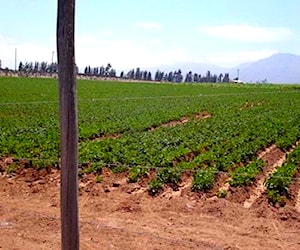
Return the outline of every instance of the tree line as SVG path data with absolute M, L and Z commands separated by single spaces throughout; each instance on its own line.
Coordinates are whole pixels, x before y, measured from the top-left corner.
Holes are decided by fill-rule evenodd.
M 179 83 L 183 82 L 188 83 L 199 83 L 203 82 L 214 83 L 229 82 L 230 80 L 229 73 L 221 74 L 214 74 L 209 71 L 206 72 L 206 74 L 202 74 L 194 73 L 190 71 L 184 75 L 180 69 L 173 71 L 166 72 L 158 70 L 152 75 L 151 71 L 143 70 L 139 69 L 141 68 L 132 69 L 126 72 L 122 70 L 119 76 L 117 76 L 116 69 L 115 70 L 109 62 L 106 66 L 102 66 L 92 67 L 89 65 L 84 68 L 83 73 L 79 73 L 79 69 L 76 65 L 77 73 L 78 74 L 86 76 L 99 77 L 118 78 L 126 80 L 136 80 L 149 81 L 168 82 Z M 38 73 L 42 74 L 46 73 L 50 74 L 54 73 L 58 73 L 58 63 L 49 63 L 44 61 L 40 62 L 27 62 L 23 63 L 21 60 L 18 67 L 18 72 L 21 73 L 31 74 Z
M 44 61 L 40 62 L 27 62 L 23 63 L 22 60 L 19 64 L 18 69 L 19 72 L 24 73 L 58 73 L 58 65 L 57 63 L 53 63 L 49 64 L 48 63 Z
M 142 70 L 138 67 L 139 68 L 129 70 L 128 72 L 122 71 L 118 77 L 116 74 L 116 70 L 112 68 L 111 64 L 109 62 L 105 68 L 104 66 L 98 67 L 94 67 L 86 66 L 84 70 L 84 75 L 88 76 L 103 77 L 117 77 L 121 79 L 132 80 L 155 81 L 164 82 L 168 82 L 181 83 L 179 82 L 194 83 L 207 82 L 211 83 L 222 82 L 229 82 L 230 80 L 229 73 L 222 74 L 216 75 L 218 74 L 213 74 L 209 71 L 205 74 L 201 75 L 201 74 L 194 73 L 190 70 L 184 77 L 182 73 L 181 69 L 176 70 L 174 71 L 166 72 L 159 70 L 157 70 L 153 77 L 151 72 L 146 70 Z

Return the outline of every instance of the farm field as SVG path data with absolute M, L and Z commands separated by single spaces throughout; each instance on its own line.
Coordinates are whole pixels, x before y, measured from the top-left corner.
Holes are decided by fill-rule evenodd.
M 99 228 L 107 233 L 111 230 L 125 243 L 126 234 L 130 240 L 126 249 L 142 249 L 131 245 L 135 237 L 141 237 L 142 242 L 152 242 L 156 249 L 161 249 L 160 242 L 167 249 L 173 249 L 178 244 L 179 249 L 254 249 L 258 247 L 266 249 L 297 249 L 300 245 L 300 237 L 294 233 L 299 226 L 300 196 L 300 145 L 300 86 L 296 85 L 172 84 L 161 84 L 78 80 L 79 169 L 81 201 L 84 221 L 83 232 L 92 234 L 94 226 L 90 222 L 95 213 L 100 218 L 101 213 L 113 220 L 103 222 Z M 25 197 L 31 197 L 36 203 L 44 196 L 50 198 L 51 209 L 39 213 L 40 217 L 54 216 L 52 230 L 57 230 L 58 185 L 59 151 L 58 91 L 56 79 L 2 78 L 0 80 L 0 144 L 1 194 L 10 193 L 12 200 L 0 198 L 0 219 L 5 215 L 5 204 L 18 213 L 28 214 L 32 207 L 24 206 L 27 210 L 22 211 L 12 202 Z M 205 232 L 196 231 L 193 237 L 183 234 L 184 230 L 197 230 L 200 225 L 211 229 L 205 241 Z M 215 241 L 212 236 L 223 231 L 229 233 L 231 227 L 233 231 L 232 239 L 227 239 L 225 234 Z M 136 215 L 152 223 L 147 229 L 142 223 L 132 221 Z M 275 230 L 278 234 L 263 243 L 262 239 Z M 51 244 L 58 239 L 50 238 L 44 249 L 52 249 Z M 84 238 L 86 249 L 94 249 L 93 244 Z M 119 223 L 128 228 L 131 220 L 131 231 L 120 230 Z M 173 236 L 169 231 L 175 225 L 179 226 Z M 180 217 L 173 216 L 178 209 Z M 245 236 L 239 234 L 239 225 Z M 99 206 L 104 199 L 107 205 Z M 195 223 L 185 221 L 190 217 Z M 24 190 L 18 194 L 18 186 Z M 216 224 L 210 225 L 209 220 L 220 224 Z M 235 212 L 237 217 L 230 222 Z M 155 227 L 155 219 L 160 226 Z M 115 245 L 117 250 L 123 245 Z M 201 217 L 205 224 L 200 224 Z M 147 233 L 139 234 L 140 230 Z M 9 233 L 9 227 L 4 229 Z

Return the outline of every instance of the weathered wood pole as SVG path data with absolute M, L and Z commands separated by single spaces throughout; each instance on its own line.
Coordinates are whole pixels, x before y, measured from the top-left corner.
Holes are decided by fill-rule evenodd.
M 75 250 L 79 249 L 79 236 L 78 213 L 78 159 L 78 139 L 77 116 L 76 89 L 75 53 L 74 44 L 74 32 L 75 10 L 75 0 L 58 0 L 57 25 L 57 39 L 58 72 L 60 107 L 60 127 L 61 149 L 61 234 L 62 250 Z

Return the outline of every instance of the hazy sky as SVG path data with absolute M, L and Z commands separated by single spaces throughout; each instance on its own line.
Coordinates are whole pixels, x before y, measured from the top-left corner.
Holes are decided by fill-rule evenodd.
M 279 52 L 300 54 L 300 20 L 299 16 L 300 4 L 299 0 L 205 0 L 109 0 L 105 1 L 95 0 L 76 0 L 76 61 L 81 68 L 87 65 L 96 66 L 106 65 L 109 61 L 114 68 L 121 69 L 135 68 L 139 66 L 143 68 L 183 62 L 199 62 L 228 67 L 264 58 Z M 27 61 L 46 61 L 51 62 L 52 51 L 56 51 L 56 17 L 57 0 L 0 0 L 1 11 L 0 20 L 0 58 L 2 62 L 2 67 L 14 68 L 14 50 L 18 49 L 18 60 Z M 54 59 L 56 62 L 56 52 Z

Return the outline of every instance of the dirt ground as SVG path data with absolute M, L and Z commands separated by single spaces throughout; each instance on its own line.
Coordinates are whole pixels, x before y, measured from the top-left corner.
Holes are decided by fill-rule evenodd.
M 155 197 L 150 196 L 147 192 L 146 180 L 135 183 L 127 183 L 125 174 L 114 175 L 108 169 L 104 169 L 102 182 L 97 184 L 92 175 L 84 177 L 79 183 L 80 229 L 80 243 L 81 249 L 213 249 L 300 249 L 300 215 L 297 211 L 295 203 L 288 204 L 284 207 L 273 207 L 269 205 L 264 195 L 260 196 L 249 208 L 245 208 L 244 203 L 250 195 L 245 195 L 243 201 L 238 194 L 236 199 L 232 198 L 239 192 L 235 191 L 227 199 L 218 198 L 213 195 L 190 192 L 191 176 L 185 175 L 178 191 L 167 188 L 162 193 Z M 24 250 L 45 249 L 60 249 L 59 171 L 54 169 L 47 171 L 45 169 L 38 171 L 26 167 L 15 174 L 8 175 L 0 171 L 0 249 L 20 249 Z M 251 189 L 240 191 L 251 193 Z M 283 157 L 277 152 L 277 157 Z M 273 158 L 272 163 L 277 160 Z

